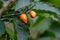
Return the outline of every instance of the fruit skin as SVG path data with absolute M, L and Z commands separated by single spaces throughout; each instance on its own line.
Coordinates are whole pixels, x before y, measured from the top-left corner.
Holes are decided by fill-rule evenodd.
M 30 11 L 30 16 L 33 18 L 37 17 L 36 16 L 36 12 L 34 11 Z
M 25 23 L 29 22 L 28 21 L 27 15 L 23 13 L 20 15 L 20 20 Z

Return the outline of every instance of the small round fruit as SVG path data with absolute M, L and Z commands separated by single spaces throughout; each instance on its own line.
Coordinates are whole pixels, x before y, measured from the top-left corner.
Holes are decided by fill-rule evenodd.
M 36 16 L 36 12 L 34 11 L 30 11 L 30 16 L 33 18 L 37 17 Z
M 29 22 L 28 21 L 27 15 L 23 13 L 23 14 L 20 15 L 20 20 L 25 23 Z

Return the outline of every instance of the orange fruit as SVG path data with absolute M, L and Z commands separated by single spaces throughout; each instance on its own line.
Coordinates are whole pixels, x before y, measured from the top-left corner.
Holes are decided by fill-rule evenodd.
M 25 23 L 29 22 L 28 21 L 27 15 L 23 13 L 23 14 L 20 15 L 20 20 Z
M 30 11 L 30 16 L 33 18 L 37 17 L 36 16 L 36 12 L 34 11 Z

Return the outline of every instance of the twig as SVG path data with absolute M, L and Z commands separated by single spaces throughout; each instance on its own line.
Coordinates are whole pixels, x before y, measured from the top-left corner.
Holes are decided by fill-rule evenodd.
M 25 13 L 30 10 L 34 7 L 36 3 L 34 5 L 29 8 L 28 8 L 25 10 L 20 9 L 20 11 L 16 11 L 12 14 L 2 16 L 1 15 L 0 20 L 8 19 L 6 18 L 16 16 L 22 14 L 20 13 Z M 24 7 L 24 9 L 25 9 L 25 8 Z M 24 12 L 24 11 L 25 11 L 26 12 Z M 17 14 L 16 15 L 16 13 L 17 13 Z
M 2 21 L 8 18 L 9 17 L 20 15 L 20 12 L 19 14 L 15 14 L 5 15 L 0 18 L 1 21 L 2 19 Z
M 32 10 L 33 7 L 36 6 L 36 2 L 34 2 L 34 6 L 33 4 L 30 8 L 27 8 L 29 9 L 25 11 L 25 12 L 29 10 Z
M 2 13 L 3 12 L 7 9 L 8 5 L 12 2 L 15 2 L 15 0 L 9 0 L 4 4 L 3 5 L 3 6 L 0 10 L 0 16 Z

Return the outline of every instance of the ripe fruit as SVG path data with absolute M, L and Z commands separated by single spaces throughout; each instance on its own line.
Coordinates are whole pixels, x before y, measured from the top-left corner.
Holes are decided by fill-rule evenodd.
M 34 11 L 30 11 L 30 16 L 33 18 L 37 17 L 36 16 L 36 12 Z
M 20 15 L 20 20 L 25 23 L 29 22 L 28 21 L 28 17 L 27 19 L 26 13 L 25 15 L 24 13 Z

